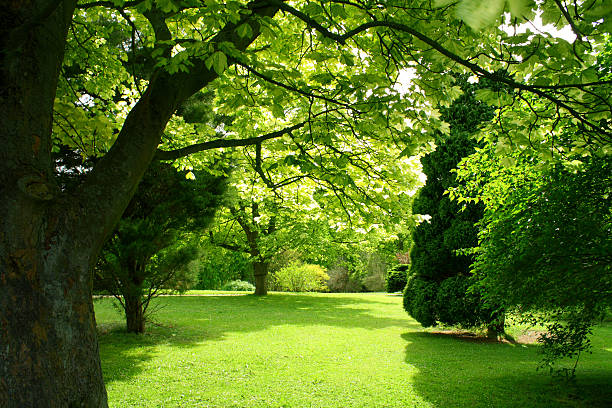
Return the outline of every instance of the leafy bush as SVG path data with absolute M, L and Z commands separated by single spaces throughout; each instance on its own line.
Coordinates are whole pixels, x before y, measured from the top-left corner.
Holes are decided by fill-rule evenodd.
M 491 300 L 500 300 L 507 309 L 518 309 L 523 314 L 530 313 L 535 323 L 544 324 L 549 334 L 540 338 L 542 344 L 543 364 L 553 368 L 554 361 L 563 357 L 576 358 L 589 347 L 588 339 L 590 328 L 599 322 L 602 311 L 612 305 L 612 245 L 610 199 L 612 192 L 612 158 L 591 156 L 577 169 L 564 167 L 560 164 L 544 168 L 528 154 L 515 155 L 516 167 L 506 168 L 494 157 L 496 146 L 489 146 L 469 160 L 477 159 L 482 171 L 468 164 L 468 169 L 481 181 L 484 173 L 488 184 L 480 195 L 488 205 L 481 226 L 474 270 L 482 291 Z
M 598 312 L 581 307 L 573 307 L 571 308 L 559 309 L 551 311 L 547 315 L 550 321 L 545 324 L 546 330 L 537 340 L 544 345 L 541 350 L 542 356 L 539 368 L 548 368 L 551 374 L 564 375 L 571 378 L 575 376 L 576 367 L 580 354 L 584 352 L 590 352 L 591 346 L 590 336 L 592 335 L 592 328 L 597 317 Z M 557 363 L 563 358 L 576 358 L 575 364 L 569 368 L 558 368 Z M 533 319 L 535 315 L 527 313 L 527 315 Z
M 253 291 L 255 290 L 255 286 L 249 282 L 245 281 L 238 280 L 234 280 L 229 282 L 228 282 L 222 286 L 221 290 L 232 291 Z
M 385 279 L 385 288 L 387 292 L 391 293 L 401 291 L 405 288 L 407 281 L 407 273 L 409 265 L 404 264 L 396 265 L 388 270 Z
M 302 264 L 294 263 L 277 271 L 273 279 L 273 286 L 275 290 L 294 292 L 321 292 L 328 291 L 326 283 L 330 278 L 323 267 L 313 264 Z

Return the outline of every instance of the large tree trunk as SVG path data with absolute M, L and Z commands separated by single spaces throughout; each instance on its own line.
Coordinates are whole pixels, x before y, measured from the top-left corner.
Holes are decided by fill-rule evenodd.
M 51 115 L 67 30 L 77 0 L 34 0 L 30 2 L 5 2 L 0 9 L 0 136 L 0 299 L 0 407 L 107 407 L 107 398 L 102 376 L 91 295 L 91 277 L 89 271 L 96 250 L 95 244 L 79 236 L 80 209 L 64 198 L 53 182 L 51 151 Z
M 267 286 L 268 266 L 268 262 L 255 262 L 253 266 L 254 266 L 254 270 L 255 286 L 256 288 L 254 294 L 258 296 L 263 296 L 267 295 Z
M 33 228 L 26 233 L 28 242 L 22 242 L 3 253 L 0 274 L 0 309 L 2 314 L 0 346 L 0 407 L 107 407 L 107 398 L 102 376 L 91 293 L 91 282 L 86 252 L 81 248 L 70 247 L 71 238 L 61 233 Z M 51 221 L 24 211 L 24 220 L 37 219 L 37 228 Z M 50 241 L 45 242 L 45 235 L 51 232 Z M 6 226 L 0 234 L 7 233 Z

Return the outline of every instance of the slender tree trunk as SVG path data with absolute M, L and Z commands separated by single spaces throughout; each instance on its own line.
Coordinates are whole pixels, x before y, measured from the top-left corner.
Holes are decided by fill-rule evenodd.
M 145 318 L 143 310 L 143 306 L 140 295 L 133 295 L 129 294 L 131 295 L 124 296 L 125 308 L 126 321 L 127 331 L 131 333 L 144 333 L 145 329 Z
M 125 278 L 122 283 L 122 288 L 126 321 L 126 327 L 128 332 L 141 334 L 145 332 L 145 322 L 143 298 L 143 290 L 144 278 L 146 274 L 146 261 L 141 259 L 130 263 L 133 266 L 124 271 L 121 275 L 125 274 Z
M 487 338 L 492 339 L 496 339 L 505 334 L 505 314 L 501 312 L 501 315 L 494 321 L 489 324 L 487 328 Z
M 268 262 L 254 262 L 254 270 L 255 286 L 256 288 L 254 294 L 258 296 L 263 296 L 267 295 L 267 284 L 268 266 Z

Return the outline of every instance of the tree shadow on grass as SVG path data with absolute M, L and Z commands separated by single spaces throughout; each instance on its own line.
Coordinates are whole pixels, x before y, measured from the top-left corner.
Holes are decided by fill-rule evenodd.
M 336 296 L 318 296 L 274 293 L 265 297 L 257 297 L 252 295 L 238 296 L 197 296 L 163 297 L 155 299 L 157 306 L 161 306 L 147 327 L 147 332 L 142 335 L 129 334 L 125 330 L 124 316 L 117 312 L 110 319 L 108 309 L 98 325 L 101 360 L 102 359 L 105 382 L 126 381 L 143 371 L 147 362 L 156 356 L 158 346 L 168 344 L 175 348 L 188 348 L 207 341 L 222 341 L 231 333 L 241 333 L 261 331 L 274 326 L 293 325 L 308 327 L 313 325 L 373 330 L 394 326 L 405 328 L 419 325 L 405 318 L 395 318 L 387 316 L 388 304 L 379 300 L 375 297 L 342 295 Z
M 128 333 L 123 329 L 114 329 L 99 335 L 100 355 L 102 363 L 104 380 L 107 385 L 116 381 L 125 381 L 138 375 L 142 370 L 147 361 L 153 358 L 155 354 L 155 342 L 148 338 L 147 335 L 139 335 Z
M 419 332 L 407 332 L 401 336 L 406 342 L 406 363 L 417 368 L 417 373 L 411 381 L 416 393 L 437 407 L 583 407 L 598 408 L 609 407 L 612 400 L 612 372 L 603 370 L 578 374 L 578 378 L 573 382 L 553 378 L 542 371 L 536 371 L 538 358 L 537 346 L 481 341 L 468 337 L 461 337 L 440 333 Z
M 247 296 L 239 297 L 209 296 L 205 297 L 183 297 L 173 300 L 183 310 L 189 312 L 186 318 L 176 317 L 174 321 L 182 326 L 184 334 L 203 335 L 206 340 L 224 339 L 226 332 L 247 332 L 263 330 L 271 326 L 290 325 L 307 326 L 312 325 L 351 328 L 376 329 L 392 326 L 405 327 L 411 323 L 403 317 L 395 318 L 385 315 L 388 304 L 366 296 L 357 297 L 343 296 L 313 296 L 294 294 L 274 294 L 264 297 Z M 376 309 L 376 303 L 381 305 L 380 312 Z

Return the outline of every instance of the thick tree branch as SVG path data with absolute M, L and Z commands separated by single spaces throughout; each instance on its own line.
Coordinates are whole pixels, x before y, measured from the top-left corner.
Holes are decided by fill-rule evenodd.
M 191 62 L 194 66 L 187 72 L 170 73 L 163 68 L 156 70 L 151 77 L 147 89 L 128 115 L 116 140 L 109 152 L 97 163 L 77 192 L 80 198 L 79 204 L 84 211 L 98 215 L 99 219 L 84 220 L 86 230 L 95 229 L 96 235 L 101 233 L 102 237 L 108 236 L 127 205 L 138 182 L 156 153 L 162 132 L 170 118 L 179 105 L 219 76 L 214 70 L 207 68 L 200 58 L 193 56 Z M 247 5 L 251 13 L 245 14 L 237 23 L 228 23 L 208 42 L 215 47 L 222 42 L 231 42 L 239 52 L 245 50 L 260 34 L 259 17 L 273 17 L 279 8 L 253 1 Z M 238 36 L 237 27 L 243 24 L 249 24 L 252 29 L 252 35 L 245 37 Z
M 209 234 L 210 242 L 211 244 L 231 251 L 234 252 L 241 252 L 248 253 L 248 251 L 246 248 L 236 245 L 229 244 L 225 242 L 221 242 L 215 241 L 213 232 L 209 230 Z
M 52 0 L 47 3 L 43 8 L 30 19 L 25 22 L 20 28 L 22 30 L 27 31 L 40 24 L 54 12 L 64 0 Z
M 10 23 L 19 23 L 16 21 L 2 21 L 9 27 L 3 27 L 0 31 L 3 35 L 8 35 L 10 40 L 5 42 L 8 49 L 18 49 L 27 39 L 28 35 L 31 31 L 44 24 L 56 12 L 62 13 L 68 23 L 68 17 L 72 15 L 77 0 L 49 0 L 37 13 L 33 13 L 31 18 L 27 19 L 23 23 L 10 27 Z M 3 8 L 8 8 L 8 5 L 2 5 Z M 61 10 L 59 6 L 63 6 Z
M 304 121 L 295 125 L 273 132 L 256 137 L 243 139 L 218 139 L 211 141 L 195 144 L 182 148 L 169 151 L 159 150 L 157 151 L 154 160 L 173 160 L 199 152 L 218 148 L 248 146 L 261 144 L 264 141 L 280 137 L 303 127 L 308 122 Z

